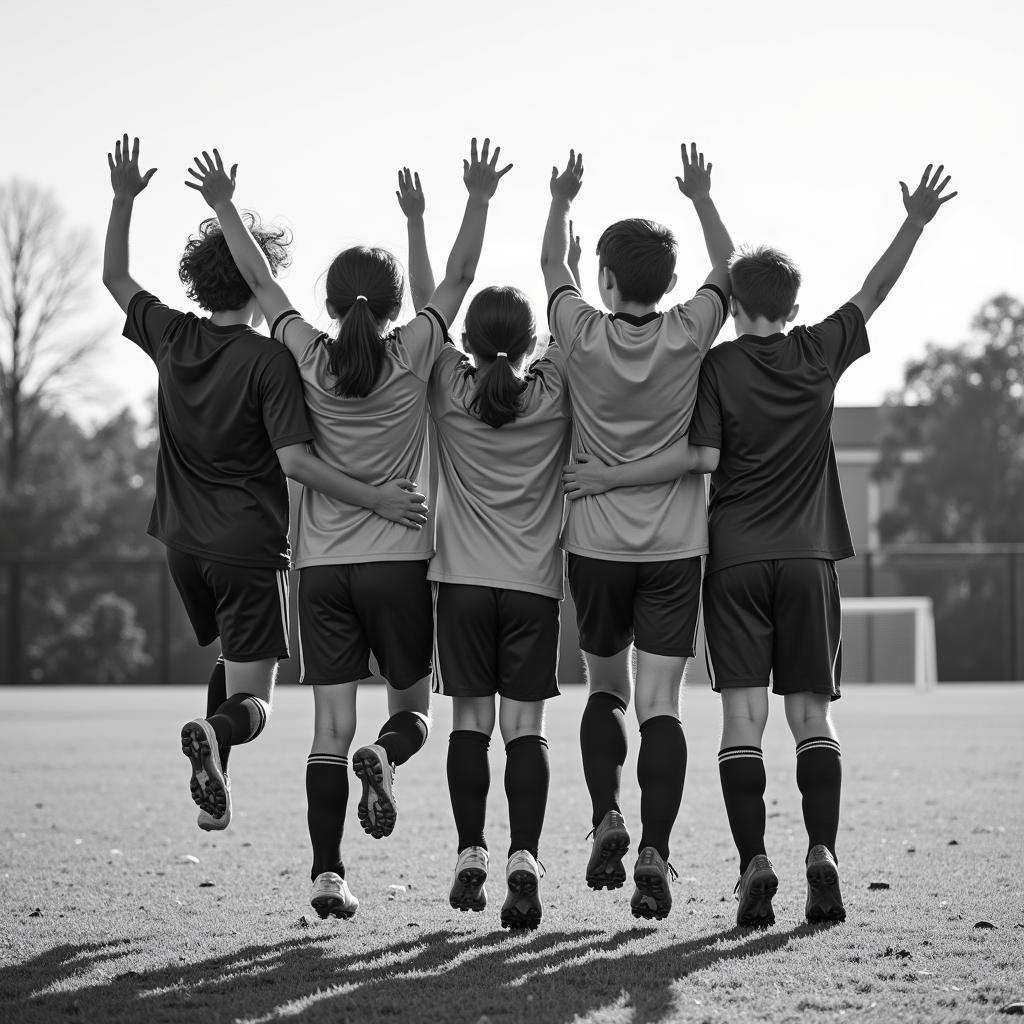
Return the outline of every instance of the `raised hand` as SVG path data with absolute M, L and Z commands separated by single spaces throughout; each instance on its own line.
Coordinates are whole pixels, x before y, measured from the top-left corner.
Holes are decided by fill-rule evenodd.
M 470 160 L 464 160 L 464 181 L 471 196 L 488 201 L 494 194 L 500 180 L 514 165 L 509 164 L 500 170 L 497 169 L 497 163 L 500 152 L 500 147 L 495 148 L 493 155 L 489 157 L 490 139 L 485 138 L 482 150 L 478 156 L 477 141 L 474 137 L 471 141 L 471 153 Z
M 575 150 L 570 150 L 569 159 L 565 170 L 559 175 L 556 167 L 552 167 L 550 186 L 552 197 L 570 201 L 576 197 L 581 187 L 584 168 L 582 154 L 576 154 Z
M 427 521 L 427 509 L 425 496 L 417 491 L 415 482 L 404 479 L 397 479 L 377 487 L 377 501 L 373 508 L 374 513 L 384 518 L 413 529 L 420 529 Z
M 681 155 L 683 166 L 683 177 L 675 177 L 680 191 L 693 202 L 706 198 L 710 195 L 712 163 L 708 162 L 705 167 L 705 160 L 703 152 L 698 152 L 696 144 L 691 142 L 689 156 L 687 152 L 687 147 L 684 142 L 681 146 Z
M 401 209 L 406 218 L 422 217 L 425 210 L 425 196 L 422 189 L 418 172 L 411 172 L 407 166 L 398 172 L 399 189 L 395 192 Z
M 203 161 L 198 157 L 193 158 L 197 169 L 189 168 L 187 172 L 199 182 L 185 181 L 185 185 L 200 192 L 209 206 L 214 209 L 232 202 L 238 164 L 232 165 L 230 172 L 226 172 L 219 151 L 213 148 L 213 159 L 207 151 L 202 152 Z
M 143 175 L 139 170 L 139 138 L 135 138 L 129 156 L 129 138 L 126 132 L 115 145 L 114 153 L 107 153 L 111 177 L 111 183 L 115 198 L 134 198 L 146 187 L 157 169 L 153 167 Z
M 906 183 L 900 181 L 903 199 L 909 220 L 921 227 L 927 224 L 936 214 L 940 206 L 956 196 L 959 192 L 955 191 L 945 196 L 940 195 L 950 181 L 949 174 L 939 182 L 945 166 L 939 165 L 932 175 L 932 165 L 928 164 L 915 191 L 911 194 Z
M 579 264 L 582 252 L 580 237 L 574 233 L 574 227 L 573 222 L 570 218 L 569 225 L 569 241 L 567 263 L 571 272 L 578 277 L 578 272 Z

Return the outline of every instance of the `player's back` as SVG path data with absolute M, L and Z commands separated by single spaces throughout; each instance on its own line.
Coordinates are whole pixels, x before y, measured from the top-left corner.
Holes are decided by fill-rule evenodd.
M 561 354 L 554 344 L 527 374 L 516 418 L 496 429 L 481 420 L 473 410 L 476 374 L 469 360 L 450 345 L 437 361 L 431 378 L 430 405 L 437 427 L 440 472 L 437 505 L 437 549 L 428 577 L 443 582 L 511 588 L 558 598 L 562 597 L 562 559 L 558 544 L 563 505 L 561 472 L 568 456 L 570 412 Z
M 595 455 L 608 465 L 632 461 L 657 453 L 686 434 L 694 407 L 700 363 L 725 319 L 725 305 L 719 290 L 709 287 L 700 289 L 693 299 L 664 311 L 637 317 L 626 314 L 603 314 L 583 301 L 575 289 L 564 289 L 551 296 L 550 324 L 567 349 L 574 432 L 573 451 Z M 598 558 L 633 561 L 653 561 L 702 555 L 708 548 L 703 488 L 700 479 L 684 477 L 668 483 L 616 489 L 570 503 L 563 543 L 567 551 Z

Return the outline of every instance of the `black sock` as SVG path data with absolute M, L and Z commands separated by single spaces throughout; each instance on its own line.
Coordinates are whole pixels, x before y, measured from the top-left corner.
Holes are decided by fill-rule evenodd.
M 208 684 L 205 718 L 209 719 L 215 714 L 217 709 L 227 700 L 225 667 L 223 655 L 220 655 L 212 671 Z M 226 771 L 230 747 L 220 749 L 222 768 Z
M 720 779 L 730 827 L 740 858 L 740 873 L 744 872 L 754 855 L 765 853 L 764 839 L 766 815 L 764 796 L 766 781 L 762 750 L 754 746 L 735 746 L 721 749 L 718 756 Z
M 540 735 L 529 735 L 515 738 L 506 745 L 506 762 L 504 782 L 508 804 L 510 828 L 509 856 L 519 850 L 526 850 L 536 858 L 546 809 L 550 775 L 547 740 Z
M 643 830 L 638 850 L 652 845 L 666 861 L 669 855 L 669 838 L 681 804 L 688 752 L 681 722 L 673 716 L 658 716 L 645 721 L 640 727 L 641 739 L 638 757 L 637 774 L 641 790 L 641 821 Z
M 488 755 L 490 737 L 486 734 L 470 730 L 455 730 L 450 733 L 447 761 L 447 776 L 451 803 L 458 835 L 458 853 L 472 845 L 488 849 L 484 833 L 486 812 L 486 803 L 490 781 Z
M 376 742 L 386 751 L 391 764 L 397 767 L 410 759 L 425 743 L 428 733 L 427 723 L 423 715 L 410 711 L 399 711 L 390 717 L 381 729 Z
M 306 773 L 307 819 L 313 854 L 311 882 L 322 872 L 332 871 L 344 877 L 345 873 L 340 851 L 349 791 L 348 756 L 312 752 L 307 759 Z
M 580 728 L 580 741 L 585 779 L 592 802 L 592 824 L 595 828 L 609 810 L 620 810 L 619 799 L 621 772 L 627 753 L 627 741 L 625 721 L 626 704 L 618 695 L 598 690 L 590 695 L 582 716 Z
M 796 774 L 798 787 L 802 795 L 803 816 L 808 835 L 808 852 L 814 845 L 823 845 L 836 857 L 835 845 L 838 830 L 842 774 L 840 745 L 838 741 L 827 736 L 807 738 L 796 746 L 797 763 Z
M 250 742 L 259 736 L 266 724 L 269 713 L 269 705 L 260 698 L 248 693 L 237 693 L 226 699 L 208 719 L 215 732 L 221 751 L 234 745 Z

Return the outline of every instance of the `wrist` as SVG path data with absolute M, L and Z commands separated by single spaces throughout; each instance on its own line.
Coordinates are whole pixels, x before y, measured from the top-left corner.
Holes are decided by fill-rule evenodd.
M 114 207 L 125 208 L 131 208 L 133 205 L 135 196 L 131 194 L 120 194 L 115 192 L 112 201 Z
M 487 209 L 489 205 L 489 197 L 488 197 L 471 193 L 470 194 L 467 200 L 467 208 Z
M 909 214 L 908 214 L 904 225 L 920 233 L 928 222 L 928 220 L 915 217 Z
M 552 196 L 551 203 L 551 207 L 552 211 L 561 211 L 568 212 L 571 207 L 572 199 L 566 196 L 556 194 Z
M 691 201 L 698 212 L 714 209 L 714 204 L 709 192 L 704 194 L 692 196 Z

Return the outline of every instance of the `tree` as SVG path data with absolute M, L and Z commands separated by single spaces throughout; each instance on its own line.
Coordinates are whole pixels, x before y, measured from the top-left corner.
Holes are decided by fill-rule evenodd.
M 883 542 L 946 543 L 981 542 L 1001 543 L 1024 542 L 1024 303 L 1004 293 L 987 302 L 972 321 L 972 338 L 956 347 L 928 346 L 924 359 L 906 364 L 903 387 L 886 401 L 881 457 L 875 477 L 897 479 L 896 507 L 880 518 L 879 529 Z M 920 451 L 920 462 L 907 462 L 903 456 L 908 449 Z
M 34 185 L 16 179 L 0 187 L 0 476 L 9 494 L 14 492 L 23 478 L 26 456 L 43 422 L 42 411 L 58 387 L 66 395 L 72 370 L 80 372 L 82 363 L 94 349 L 101 335 L 97 331 L 70 341 L 67 331 L 68 321 L 81 311 L 91 265 L 86 235 L 64 226 L 64 215 L 50 193 Z
M 956 347 L 928 346 L 923 359 L 906 364 L 903 387 L 887 400 L 877 478 L 896 480 L 896 505 L 879 519 L 882 542 L 915 544 L 1024 543 L 1024 303 L 1004 293 L 986 303 L 973 320 L 971 338 Z M 968 550 L 943 555 L 890 552 L 885 563 L 902 593 L 927 595 L 933 598 L 941 678 L 963 680 L 1017 677 L 1020 656 L 1015 637 L 1024 634 L 1022 624 L 1008 619 L 1018 585 L 1015 557 Z M 917 462 L 906 458 L 908 450 L 920 453 Z

